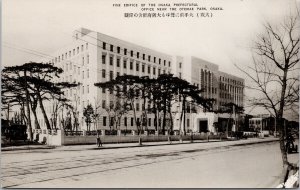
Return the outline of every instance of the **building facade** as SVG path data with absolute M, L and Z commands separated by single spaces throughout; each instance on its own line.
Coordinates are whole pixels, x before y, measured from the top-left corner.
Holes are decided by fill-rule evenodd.
M 239 78 L 219 71 L 218 65 L 203 60 L 195 57 L 188 57 L 172 56 L 128 42 L 100 33 L 83 28 L 73 31 L 73 42 L 69 45 L 55 52 L 50 60 L 42 60 L 45 62 L 51 62 L 56 66 L 61 67 L 64 71 L 59 81 L 75 82 L 81 84 L 77 87 L 72 89 L 65 89 L 64 94 L 73 104 L 79 119 L 79 130 L 87 129 L 84 121 L 83 110 L 90 103 L 98 114 L 102 115 L 92 125 L 90 130 L 103 129 L 109 129 L 109 117 L 110 113 L 106 110 L 115 102 L 111 92 L 94 86 L 94 83 L 109 81 L 117 76 L 122 75 L 148 76 L 153 79 L 164 73 L 172 73 L 180 78 L 182 78 L 199 87 L 199 89 L 205 89 L 202 95 L 206 98 L 212 98 L 217 99 L 213 107 L 217 109 L 224 103 L 232 101 L 239 105 L 243 105 L 243 90 L 244 80 Z M 204 127 L 200 128 L 199 123 L 207 123 L 207 130 L 211 130 L 212 126 L 216 119 L 203 119 L 202 114 L 209 114 L 199 110 L 201 112 L 190 114 L 186 121 L 189 129 L 198 132 L 204 131 Z M 130 112 L 121 119 L 120 127 L 130 130 L 135 130 L 133 114 Z M 142 113 L 143 105 L 143 101 L 137 101 L 135 105 L 138 119 Z M 53 102 L 49 102 L 46 106 L 46 110 L 49 118 L 52 117 L 54 110 Z M 154 116 L 149 113 L 147 124 L 149 129 L 155 129 L 154 123 Z M 68 112 L 58 116 L 57 125 L 60 126 L 62 121 L 66 116 L 72 114 Z M 42 128 L 45 128 L 43 117 L 38 117 Z M 175 117 L 175 128 L 180 125 Z
M 185 57 L 177 57 L 179 63 L 184 65 L 183 78 L 199 88 L 205 90 L 200 94 L 205 98 L 211 98 L 215 100 L 213 103 L 213 110 L 217 110 L 221 109 L 224 105 L 229 103 L 233 103 L 239 106 L 243 106 L 244 84 L 244 79 L 235 76 L 230 74 L 219 71 L 219 66 L 215 64 L 193 56 L 189 56 Z M 218 132 L 218 128 L 223 128 L 227 127 L 227 123 L 232 119 L 230 126 L 228 130 L 237 130 L 238 120 L 234 114 L 222 113 L 224 114 L 216 114 L 212 112 L 206 112 L 201 108 L 197 108 L 197 113 L 192 113 L 192 111 L 188 111 L 189 113 L 186 121 L 187 131 L 200 132 L 211 132 L 215 133 Z M 178 124 L 179 116 L 176 117 Z M 191 104 L 188 109 L 193 107 Z M 218 127 L 216 123 L 218 123 Z

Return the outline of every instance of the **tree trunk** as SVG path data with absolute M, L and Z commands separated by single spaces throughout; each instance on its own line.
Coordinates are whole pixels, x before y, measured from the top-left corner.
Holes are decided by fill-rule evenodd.
M 35 120 L 35 129 L 40 129 L 40 127 L 37 116 L 35 109 L 34 112 L 32 109 Z
M 146 102 L 146 97 L 144 97 L 143 108 L 144 112 L 144 116 L 143 120 L 144 128 L 147 132 L 148 131 L 147 122 L 147 117 Z M 145 119 L 145 123 L 144 121 Z
M 166 121 L 166 115 L 167 109 L 166 111 L 167 108 L 166 103 L 166 99 L 164 99 L 164 106 L 163 113 L 164 111 L 163 115 L 164 113 L 163 118 L 162 129 L 163 135 L 165 133 Z
M 185 120 L 186 116 L 186 97 L 184 97 L 183 102 L 183 134 L 186 135 L 186 126 L 185 122 L 186 118 Z
M 135 109 L 133 101 L 131 99 L 131 106 L 133 110 L 134 119 L 136 126 L 136 127 L 138 131 L 138 136 L 140 133 L 140 127 L 138 123 L 137 122 L 136 112 Z
M 36 100 L 32 100 L 34 101 L 29 103 L 31 103 L 31 109 L 35 119 L 35 129 L 40 129 L 40 125 L 39 124 L 37 115 L 36 111 L 37 105 L 37 101 Z
M 288 165 L 288 161 L 287 156 L 285 145 L 285 133 L 283 125 L 283 120 L 282 118 L 278 118 L 276 124 L 277 122 L 277 129 L 279 129 L 279 136 L 280 148 L 282 157 L 283 165 L 284 167 L 284 165 Z
M 43 105 L 41 96 L 38 91 L 37 96 L 41 110 L 44 117 L 45 122 L 47 127 L 47 129 L 51 129 L 51 126 L 49 121 L 45 110 Z
M 172 132 L 174 127 L 173 124 L 174 126 L 173 119 L 171 109 L 171 101 L 169 101 L 169 106 L 168 104 L 169 109 L 168 112 L 169 110 L 170 120 L 170 124 L 171 122 L 170 128 L 170 132 Z
M 282 81 L 283 84 L 282 85 L 281 96 L 280 105 L 278 113 L 278 118 L 280 125 L 279 124 L 280 130 L 280 139 L 279 137 L 280 143 L 280 148 L 282 156 L 283 166 L 288 165 L 287 153 L 286 152 L 284 139 L 285 135 L 284 135 L 285 133 L 283 125 L 283 111 L 285 98 L 287 83 L 287 76 L 288 68 L 285 68 L 284 71 L 284 73 Z
M 32 141 L 33 139 L 32 127 L 31 123 L 30 110 L 29 100 L 30 98 L 29 94 L 27 81 L 25 81 L 25 87 L 26 95 L 26 100 L 27 116 L 27 122 L 29 134 L 29 140 Z M 26 72 L 25 70 L 24 72 L 25 80 L 26 80 L 27 77 Z

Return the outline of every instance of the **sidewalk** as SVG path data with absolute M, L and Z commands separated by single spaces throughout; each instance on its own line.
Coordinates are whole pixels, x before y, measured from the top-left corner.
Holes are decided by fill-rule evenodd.
M 191 144 L 191 142 L 189 141 L 184 141 L 181 143 L 178 141 L 173 141 L 170 143 L 167 141 L 164 141 L 160 142 L 144 142 L 140 146 L 138 142 L 134 143 L 129 143 L 109 144 L 105 144 L 104 143 L 102 147 L 97 147 L 96 142 L 95 144 L 83 145 L 77 145 L 59 146 L 37 145 L 27 145 L 19 146 L 1 147 L 1 151 L 14 151 L 25 150 L 46 149 L 54 149 L 57 151 L 80 151 L 84 150 L 103 149 L 109 149 L 128 148 L 141 147 L 158 146 L 162 146 L 184 144 Z M 253 138 L 237 140 L 222 140 L 222 141 L 214 139 L 208 141 L 206 140 L 194 140 L 193 143 L 212 143 L 217 142 L 222 143 L 223 146 L 230 146 L 243 145 L 260 143 L 276 141 L 280 141 L 279 140 L 278 138 L 271 137 L 267 137 L 262 139 L 258 138 Z

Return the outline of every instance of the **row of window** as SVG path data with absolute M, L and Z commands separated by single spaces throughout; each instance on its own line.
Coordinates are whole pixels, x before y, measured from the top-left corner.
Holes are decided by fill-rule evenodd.
M 124 126 L 128 126 L 129 124 L 129 119 L 130 121 L 130 126 L 134 126 L 134 118 L 132 117 L 125 117 L 123 118 L 124 124 L 123 122 Z M 144 124 L 145 124 L 150 127 L 151 125 L 152 127 L 152 123 L 155 127 L 156 123 L 156 119 L 155 118 L 151 119 L 153 118 L 148 118 L 146 123 L 146 120 L 144 120 Z M 102 122 L 103 126 L 107 126 L 108 124 L 108 118 L 107 116 L 103 116 L 103 120 Z M 114 118 L 112 117 L 110 117 L 110 126 L 113 126 L 114 124 Z M 190 121 L 191 120 L 187 119 L 187 127 L 191 126 L 190 125 Z M 140 118 L 137 118 L 137 123 L 141 123 Z M 162 122 L 162 119 L 159 121 Z
M 113 66 L 114 64 L 113 57 L 114 56 L 110 55 L 109 60 L 109 65 Z M 116 67 L 121 67 L 121 60 L 122 59 L 118 58 L 116 60 Z M 129 69 L 132 70 L 133 70 L 134 67 L 133 60 L 130 60 L 129 65 Z M 145 71 L 146 69 L 146 65 L 147 64 L 143 63 L 141 65 L 141 71 L 143 72 L 147 72 Z M 106 64 L 106 54 L 102 54 L 102 64 Z M 127 69 L 127 65 L 128 61 L 129 60 L 125 59 L 123 61 L 123 68 L 126 69 Z M 135 66 L 136 70 L 136 71 L 140 71 L 140 62 L 136 62 Z M 148 73 L 150 74 L 151 65 L 150 67 L 148 64 Z M 155 71 L 154 72 L 155 74 Z
M 249 120 L 249 124 L 255 124 L 260 125 L 261 123 L 261 121 L 259 120 Z
M 84 86 L 84 84 L 81 88 L 81 86 L 78 86 L 78 91 L 82 93 L 80 94 L 90 93 L 90 86 L 88 85 Z M 65 95 L 68 96 L 72 97 L 76 92 L 77 95 L 76 89 L 69 89 L 65 90 Z
M 55 63 L 59 62 L 65 60 L 63 59 L 71 58 L 71 56 L 75 56 L 75 54 L 79 54 L 80 50 L 82 53 L 84 50 L 88 50 L 88 43 L 86 43 L 84 48 L 84 44 L 81 45 L 81 49 L 79 45 L 77 48 L 76 48 L 58 56 L 59 57 L 56 57 L 49 62 Z
M 89 78 L 90 76 L 89 69 L 87 69 L 85 73 L 85 71 L 82 71 L 82 79 Z M 66 76 L 65 81 L 74 82 L 75 80 L 76 82 L 75 77 L 73 81 L 73 76 L 71 75 L 68 76 Z M 80 67 L 78 67 L 78 71 L 77 69 L 78 72 L 78 75 L 80 75 Z M 76 70 L 75 71 L 75 66 L 74 69 L 74 74 Z M 62 80 L 64 81 L 64 77 Z
M 112 80 L 114 79 L 114 73 L 113 71 L 109 71 L 109 79 Z M 102 69 L 102 78 L 106 78 L 107 76 L 106 70 L 104 69 Z M 158 69 L 158 75 L 162 74 L 162 73 L 164 74 L 166 73 L 166 69 L 165 71 L 164 69 L 161 74 L 161 70 L 162 69 Z M 156 75 L 156 69 L 154 66 L 152 70 L 153 71 L 152 74 L 155 75 Z M 151 74 L 151 68 L 149 65 L 148 70 L 148 74 Z M 116 77 L 119 76 L 120 76 L 120 72 L 116 72 Z M 144 73 L 144 70 L 141 71 Z M 124 75 L 126 74 L 125 72 Z M 137 69 L 136 71 L 138 71 Z M 170 73 L 169 71 L 168 73 Z
M 226 84 L 221 82 L 219 85 L 220 89 L 221 90 L 233 92 L 238 93 L 242 93 L 242 88 L 240 87 L 236 87 L 232 85 Z
M 151 55 L 141 54 L 140 52 L 136 52 L 136 54 L 133 50 L 129 51 L 126 48 L 122 49 L 122 48 L 118 46 L 115 49 L 115 46 L 111 44 L 110 43 L 109 49 L 111 52 L 115 52 L 119 54 L 121 54 L 121 50 L 123 50 L 123 55 L 127 55 L 129 52 L 130 56 L 130 57 L 134 57 L 134 56 L 138 59 L 146 60 L 147 58 L 148 62 L 151 62 L 161 64 L 163 63 L 165 67 L 167 61 L 160 58 L 158 58 L 154 56 L 151 57 Z M 102 49 L 105 50 L 107 49 L 107 44 L 108 43 L 104 42 L 102 44 Z M 168 60 L 168 64 L 169 68 L 171 66 L 171 62 L 169 61 Z
M 243 82 L 232 79 L 227 78 L 220 76 L 220 81 L 223 81 L 229 83 L 233 83 L 235 85 L 243 85 Z

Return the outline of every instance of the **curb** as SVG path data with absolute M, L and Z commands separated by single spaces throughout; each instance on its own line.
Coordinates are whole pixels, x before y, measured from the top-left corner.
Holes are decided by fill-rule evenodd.
M 44 146 L 42 147 L 8 147 L 2 148 L 1 146 L 1 152 L 9 151 L 13 151 L 26 150 L 34 150 L 41 149 L 39 150 L 46 149 L 54 149 L 57 147 L 53 146 Z
M 40 145 L 43 147 L 11 147 L 1 148 L 1 151 L 5 152 L 6 151 L 19 151 L 26 150 L 51 149 L 55 149 L 58 151 L 74 151 L 91 150 L 95 150 L 114 149 L 130 148 L 145 147 L 164 146 L 173 145 L 192 144 L 209 143 L 220 142 L 224 142 L 241 141 L 239 140 L 228 140 L 220 141 L 212 140 L 208 141 L 204 140 L 205 141 L 195 141 L 192 143 L 189 141 L 184 142 L 180 143 L 178 141 L 174 141 L 170 143 L 158 144 L 145 144 L 139 145 L 137 142 L 136 145 L 127 146 L 123 146 L 120 144 L 121 146 L 105 147 L 89 147 L 81 149 L 74 149 L 76 150 L 68 149 L 63 147 L 65 146 L 58 146 L 60 147 L 54 146 L 44 146 Z M 240 144 L 226 145 L 224 146 L 242 146 L 254 144 L 266 143 L 270 142 L 279 141 L 279 139 L 271 139 L 269 140 L 252 142 L 248 142 L 244 141 L 244 142 Z M 78 145 L 76 146 L 80 147 L 80 145 Z M 92 146 L 94 145 L 90 145 L 88 146 Z M 96 143 L 95 146 L 97 146 Z M 69 146 L 67 146 L 64 147 L 68 147 Z

